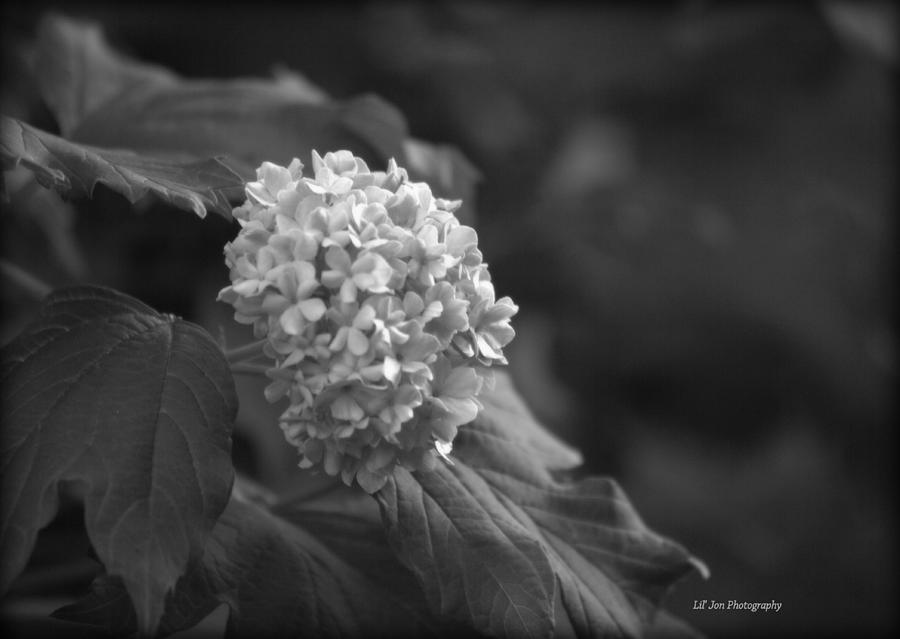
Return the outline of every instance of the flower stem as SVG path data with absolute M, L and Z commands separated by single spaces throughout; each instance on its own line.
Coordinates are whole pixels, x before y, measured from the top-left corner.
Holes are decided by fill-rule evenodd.
M 233 349 L 225 350 L 225 356 L 229 363 L 236 363 L 251 359 L 263 354 L 263 347 L 267 340 L 262 339 Z
M 261 364 L 253 364 L 245 362 L 239 362 L 235 363 L 232 363 L 230 367 L 232 373 L 237 374 L 262 376 L 266 376 L 266 372 L 271 367 Z

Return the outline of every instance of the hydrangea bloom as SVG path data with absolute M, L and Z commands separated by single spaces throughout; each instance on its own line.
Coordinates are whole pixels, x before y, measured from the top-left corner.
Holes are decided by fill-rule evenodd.
M 300 450 L 302 468 L 319 467 L 351 484 L 354 478 L 369 493 L 381 488 L 397 463 L 412 470 L 432 468 L 437 455 L 447 457 L 458 428 L 474 419 L 481 407 L 477 397 L 488 378 L 487 366 L 506 363 L 501 349 L 515 336 L 508 322 L 518 309 L 508 297 L 497 299 L 473 229 L 460 224 L 454 213 L 460 202 L 435 198 L 427 184 L 410 182 L 407 173 L 392 160 L 385 171 L 371 171 L 364 161 L 347 151 L 312 155 L 313 177 L 304 177 L 297 158 L 287 168 L 266 162 L 257 169 L 257 180 L 246 185 L 247 201 L 233 211 L 242 228 L 236 239 L 224 247 L 232 284 L 221 291 L 218 298 L 234 306 L 236 321 L 252 325 L 257 338 L 265 338 L 265 353 L 275 361 L 267 374 L 273 380 L 265 392 L 271 402 L 287 396 L 290 403 L 280 419 L 287 440 Z

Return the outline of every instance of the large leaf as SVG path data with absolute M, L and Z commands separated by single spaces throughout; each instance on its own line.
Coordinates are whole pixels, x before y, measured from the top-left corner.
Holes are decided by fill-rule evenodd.
M 200 327 L 155 311 L 135 299 L 107 289 L 80 287 L 51 294 L 36 321 L 2 352 L 2 501 L 0 505 L 1 592 L 22 571 L 32 550 L 37 532 L 53 518 L 58 506 L 58 487 L 64 482 L 78 484 L 84 495 L 86 533 L 108 573 L 121 576 L 135 605 L 142 629 L 152 631 L 162 613 L 165 597 L 195 558 L 199 558 L 213 525 L 226 506 L 233 477 L 230 455 L 230 432 L 238 404 L 227 362 L 209 335 Z
M 529 430 L 522 431 L 513 413 L 497 411 L 497 407 L 518 401 L 491 395 L 513 393 L 512 385 L 502 385 L 486 396 L 486 409 L 476 422 L 460 430 L 456 445 L 453 466 L 443 465 L 431 473 L 398 471 L 377 496 L 392 545 L 422 584 L 433 610 L 472 624 L 479 630 L 494 636 L 550 636 L 563 614 L 579 637 L 638 636 L 651 625 L 662 595 L 673 582 L 694 568 L 705 570 L 682 547 L 648 530 L 614 481 L 596 476 L 577 482 L 557 481 L 546 461 L 546 446 L 535 447 Z M 561 594 L 562 609 L 556 609 L 557 593 Z
M 309 508 L 292 511 L 291 520 L 279 517 L 260 506 L 234 497 L 214 530 L 202 562 L 179 585 L 169 604 L 159 630 L 162 635 L 191 627 L 223 601 L 231 608 L 227 633 L 229 637 L 275 637 L 302 636 L 311 633 L 318 637 L 357 637 L 366 636 L 415 637 L 431 635 L 445 629 L 427 616 L 421 596 L 409 574 L 391 557 L 376 517 Z M 117 579 L 100 577 L 87 597 L 54 613 L 57 618 L 100 626 L 113 633 L 126 634 L 136 627 L 133 609 Z M 328 540 L 315 538 L 300 524 L 308 518 L 316 520 L 316 529 L 330 532 Z M 357 555 L 352 549 L 365 550 Z
M 265 160 L 287 164 L 294 156 L 306 161 L 312 148 L 322 152 L 346 148 L 370 160 L 383 162 L 392 157 L 408 168 L 413 179 L 428 181 L 438 196 L 465 200 L 460 213 L 472 223 L 475 184 L 479 178 L 478 172 L 458 150 L 406 137 L 406 121 L 394 106 L 371 94 L 338 102 L 297 73 L 281 70 L 274 79 L 197 80 L 181 78 L 157 67 L 131 60 L 110 48 L 96 25 L 50 15 L 41 24 L 38 41 L 36 72 L 44 98 L 58 118 L 64 137 L 86 144 L 157 152 L 168 150 L 203 157 L 224 154 L 249 180 L 255 167 Z
M 50 616 L 62 620 L 94 626 L 100 628 L 113 637 L 125 637 L 133 635 L 137 629 L 137 620 L 134 607 L 121 578 L 102 574 L 92 582 L 90 592 L 74 603 L 64 606 L 53 612 Z M 191 624 L 172 612 L 167 612 L 163 617 L 157 629 L 158 635 L 165 636 Z M 202 610 L 199 606 L 190 613 L 188 618 L 195 624 L 202 618 Z M 175 618 L 175 628 L 171 626 Z
M 478 475 L 460 464 L 454 470 L 443 466 L 415 478 L 405 469 L 399 468 L 379 495 L 389 538 L 396 548 L 399 556 L 420 581 L 431 609 L 436 613 L 496 637 L 550 637 L 553 630 L 553 605 L 555 589 L 551 564 L 536 535 L 515 518 Z
M 251 170 L 265 160 L 287 164 L 293 157 L 308 158 L 313 148 L 323 152 L 345 147 L 368 159 L 384 161 L 391 157 L 401 157 L 407 123 L 395 107 L 372 94 L 344 101 L 323 99 L 323 94 L 287 74 L 279 79 L 189 80 L 127 58 L 108 47 L 97 26 L 50 15 L 39 29 L 36 75 L 52 79 L 41 82 L 42 95 L 58 117 L 65 137 L 85 144 L 120 147 L 144 151 L 176 151 L 202 157 L 224 154 Z
M 493 372 L 494 388 L 482 394 L 479 398 L 485 409 L 479 414 L 477 423 L 488 425 L 484 432 L 502 431 L 513 428 L 515 439 L 534 458 L 539 460 L 547 470 L 556 471 L 569 470 L 581 465 L 584 461 L 580 452 L 561 440 L 537 421 L 515 388 L 508 373 L 501 371 Z
M 411 179 L 426 181 L 435 193 L 442 197 L 462 200 L 462 205 L 456 212 L 457 217 L 467 225 L 475 225 L 475 197 L 476 185 L 481 179 L 481 174 L 473 164 L 455 147 L 446 145 L 434 145 L 418 139 L 410 138 L 404 142 L 403 149 L 404 154 L 402 165 L 408 169 Z
M 400 157 L 402 140 L 405 134 L 405 121 L 396 109 L 377 96 L 366 95 L 343 102 L 310 103 L 278 84 L 252 79 L 183 81 L 174 87 L 153 87 L 128 93 L 91 112 L 70 135 L 72 140 L 101 146 L 122 145 L 140 151 L 175 150 L 189 152 L 198 156 L 225 155 L 240 161 L 247 171 L 266 160 L 287 165 L 293 157 L 309 158 L 311 150 L 349 149 L 367 159 L 382 162 L 391 157 Z
M 123 195 L 133 203 L 150 193 L 177 207 L 195 212 L 203 218 L 209 209 L 231 219 L 230 199 L 239 198 L 243 191 L 243 179 L 222 161 L 217 159 L 198 161 L 87 146 L 68 141 L 11 118 L 0 116 L 0 154 L 5 167 L 20 164 L 32 170 L 40 183 L 67 196 L 91 196 L 98 182 Z
M 420 633 L 424 631 L 442 636 L 460 636 L 463 632 L 472 635 L 471 628 L 446 619 L 438 619 L 429 613 L 422 589 L 412 573 L 398 561 L 389 544 L 381 519 L 377 503 L 368 494 L 357 488 L 350 489 L 340 485 L 318 498 L 276 505 L 272 510 L 283 518 L 296 524 L 313 535 L 344 561 L 358 570 L 374 585 L 389 584 L 388 596 L 394 613 L 415 621 Z M 377 632 L 387 635 L 390 628 L 379 628 Z
M 98 25 L 66 18 L 56 14 L 49 14 L 39 23 L 36 51 L 35 76 L 42 94 L 57 118 L 62 134 L 68 137 L 85 116 L 113 97 L 148 85 L 161 86 L 175 84 L 176 76 L 168 70 L 131 60 L 110 49 Z

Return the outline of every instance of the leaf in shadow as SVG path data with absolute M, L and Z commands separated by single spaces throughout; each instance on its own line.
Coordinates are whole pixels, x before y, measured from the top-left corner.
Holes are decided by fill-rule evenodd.
M 142 630 L 153 631 L 163 611 L 165 596 L 203 550 L 208 535 L 227 502 L 233 477 L 230 434 L 237 403 L 228 363 L 209 335 L 200 327 L 157 312 L 138 301 L 115 291 L 94 287 L 79 287 L 50 294 L 35 322 L 4 350 L 2 356 L 2 488 L 0 507 L 0 591 L 5 591 L 28 562 L 38 531 L 54 517 L 59 505 L 58 489 L 62 482 L 74 482 L 84 488 L 85 526 L 94 549 L 109 573 L 121 576 L 135 605 Z
M 472 627 L 490 636 L 505 637 L 551 637 L 553 630 L 553 604 L 555 589 L 551 565 L 536 536 L 513 516 L 478 475 L 461 465 L 452 469 L 441 465 L 434 471 L 414 476 L 400 467 L 378 495 L 389 539 L 403 562 L 414 574 L 423 588 L 430 607 L 435 614 Z
M 245 179 L 254 179 L 254 170 L 263 160 L 286 164 L 296 156 L 305 162 L 313 148 L 323 153 L 344 148 L 381 165 L 392 157 L 409 169 L 412 180 L 426 180 L 440 197 L 465 200 L 460 214 L 471 223 L 474 217 L 474 188 L 480 174 L 457 149 L 408 138 L 405 119 L 395 106 L 372 94 L 337 101 L 299 74 L 282 68 L 276 72 L 276 78 L 186 79 L 152 65 L 129 59 L 109 47 L 97 25 L 70 20 L 57 15 L 46 17 L 39 30 L 36 71 L 44 98 L 58 118 L 64 137 L 85 144 L 145 151 L 189 153 L 197 157 L 225 155 Z
M 85 116 L 113 97 L 149 85 L 160 87 L 175 84 L 177 80 L 175 74 L 163 68 L 131 60 L 109 48 L 99 26 L 90 22 L 75 20 L 51 13 L 43 18 L 38 27 L 35 66 L 35 77 L 45 101 L 56 116 L 63 136 L 68 137 Z
M 92 582 L 90 592 L 75 602 L 62 607 L 51 613 L 51 617 L 66 621 L 94 626 L 103 630 L 113 637 L 124 637 L 134 634 L 137 629 L 137 620 L 133 605 L 121 579 L 117 576 L 101 575 Z M 160 635 L 170 634 L 171 630 L 167 626 L 167 616 L 163 616 L 157 631 Z
M 536 445 L 533 431 L 516 411 L 498 410 L 500 406 L 520 406 L 511 384 L 501 384 L 485 398 L 485 410 L 474 423 L 461 429 L 455 444 L 453 466 L 441 465 L 436 471 L 411 474 L 401 470 L 377 496 L 391 545 L 424 587 L 432 610 L 472 624 L 479 630 L 493 636 L 550 636 L 563 614 L 578 637 L 639 636 L 652 624 L 662 596 L 673 582 L 694 569 L 705 572 L 705 568 L 677 544 L 647 529 L 614 480 L 594 477 L 575 482 L 556 480 L 544 445 Z M 563 609 L 555 605 L 558 584 Z
M 422 589 L 410 571 L 398 561 L 388 542 L 377 504 L 370 495 L 356 488 L 349 488 L 341 485 L 319 498 L 275 507 L 274 512 L 306 530 L 348 564 L 359 570 L 372 585 L 391 584 L 385 594 L 390 600 L 394 612 L 415 621 L 421 632 L 442 636 L 459 636 L 464 632 L 472 634 L 471 628 L 438 619 L 429 613 Z
M 103 184 L 134 203 L 149 193 L 178 208 L 192 211 L 201 217 L 211 210 L 230 220 L 232 211 L 228 200 L 242 197 L 244 180 L 222 160 L 210 159 L 199 161 L 120 150 L 106 149 L 78 144 L 40 130 L 12 118 L 0 116 L 0 153 L 5 167 L 21 164 L 34 172 L 39 182 L 46 187 L 55 189 L 65 196 L 91 196 L 97 183 Z
M 321 637 L 357 637 L 366 636 L 415 637 L 441 634 L 447 628 L 429 617 L 408 573 L 391 557 L 375 513 L 375 529 L 371 525 L 371 516 L 356 517 L 335 512 L 291 509 L 291 520 L 280 517 L 260 506 L 233 498 L 214 530 L 201 562 L 181 581 L 169 602 L 159 630 L 162 636 L 193 626 L 224 601 L 231 609 L 227 630 L 227 637 L 273 637 L 302 636 L 311 633 Z M 121 584 L 106 576 L 95 581 L 90 595 L 55 612 L 54 617 L 127 632 L 134 630 L 134 617 L 129 600 L 121 597 Z M 325 540 L 311 534 L 312 530 L 333 533 Z M 299 524 L 309 519 L 315 521 L 309 530 Z M 356 554 L 350 547 L 363 551 Z
M 401 141 L 405 134 L 405 120 L 394 107 L 375 95 L 366 95 L 342 102 L 310 103 L 271 81 L 251 79 L 228 80 L 183 80 L 177 86 L 132 91 L 90 113 L 71 134 L 71 139 L 82 143 L 103 146 L 116 145 L 142 151 L 172 150 L 191 153 L 197 156 L 226 155 L 240 164 L 244 176 L 251 179 L 253 169 L 265 160 L 287 165 L 294 156 L 306 161 L 313 149 L 323 151 L 348 149 L 370 161 L 383 162 L 392 157 L 401 157 Z
M 466 225 L 475 225 L 475 187 L 482 177 L 480 172 L 456 147 L 447 145 L 435 145 L 413 138 L 409 138 L 404 142 L 403 149 L 404 154 L 402 165 L 408 169 L 411 179 L 427 181 L 435 193 L 445 198 L 462 200 L 462 205 L 456 212 L 457 217 Z
M 580 452 L 563 441 L 537 421 L 515 388 L 509 374 L 504 371 L 493 371 L 494 388 L 483 392 L 479 397 L 485 409 L 478 416 L 476 423 L 485 424 L 492 430 L 502 430 L 514 425 L 515 440 L 534 458 L 539 459 L 545 468 L 552 471 L 562 471 L 574 469 L 584 463 Z
M 36 73 L 45 99 L 57 117 L 66 138 L 85 144 L 145 151 L 189 153 L 198 157 L 226 155 L 240 165 L 246 178 L 252 178 L 252 169 L 265 160 L 287 164 L 293 157 L 308 158 L 312 149 L 324 151 L 346 148 L 370 160 L 385 161 L 391 157 L 402 157 L 402 141 L 406 134 L 406 121 L 396 108 L 373 94 L 342 101 L 323 99 L 322 94 L 285 73 L 273 80 L 243 78 L 228 80 L 185 79 L 158 67 L 131 60 L 110 48 L 97 25 L 52 15 L 44 19 L 39 29 Z

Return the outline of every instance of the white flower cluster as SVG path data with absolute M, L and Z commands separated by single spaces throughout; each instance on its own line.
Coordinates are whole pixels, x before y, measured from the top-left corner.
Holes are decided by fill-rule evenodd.
M 509 298 L 497 299 L 473 229 L 460 224 L 454 213 L 460 202 L 434 198 L 428 184 L 409 182 L 406 171 L 391 160 L 386 172 L 370 171 L 365 162 L 347 151 L 312 155 L 314 177 L 303 177 L 299 159 L 284 167 L 266 162 L 257 170 L 257 180 L 246 185 L 248 200 L 233 211 L 242 228 L 236 239 L 224 247 L 232 284 L 221 291 L 218 298 L 233 305 L 237 322 L 252 324 L 257 337 L 266 338 L 265 353 L 276 362 L 266 373 L 273 381 L 265 391 L 270 402 L 286 396 L 291 403 L 280 419 L 286 438 L 301 451 L 301 467 L 320 467 L 351 485 L 354 477 L 368 493 L 381 489 L 397 463 L 413 470 L 430 468 L 450 450 L 458 427 L 474 419 L 481 407 L 477 399 L 491 364 L 506 363 L 502 350 L 515 334 L 508 322 L 518 309 Z

